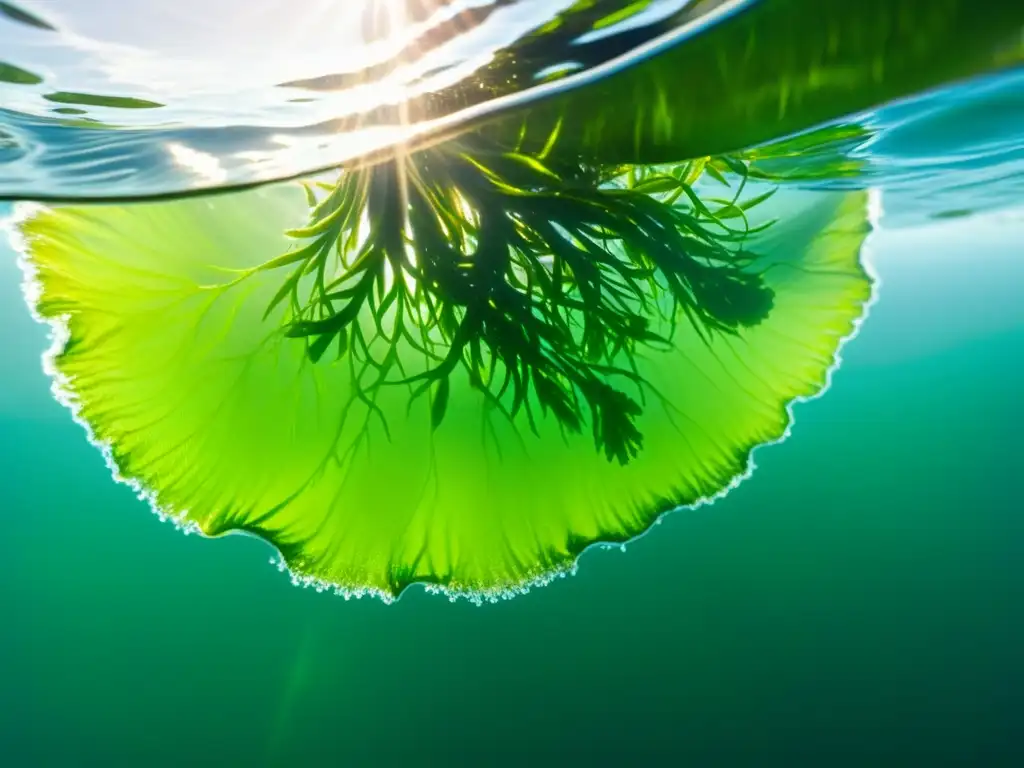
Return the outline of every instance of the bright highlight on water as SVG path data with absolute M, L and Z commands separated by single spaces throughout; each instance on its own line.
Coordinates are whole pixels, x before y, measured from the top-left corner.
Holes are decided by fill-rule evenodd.
M 572 570 L 581 551 L 597 542 L 623 542 L 644 532 L 666 511 L 714 499 L 749 473 L 753 449 L 788 435 L 793 402 L 821 393 L 874 295 L 864 249 L 878 220 L 881 186 L 905 215 L 965 215 L 955 204 L 923 210 L 917 178 L 939 186 L 943 169 L 992 188 L 997 204 L 1011 204 L 1022 143 L 1019 129 L 1005 130 L 955 168 L 939 169 L 893 148 L 921 120 L 940 120 L 928 90 L 956 83 L 980 97 L 957 114 L 999 106 L 1013 125 L 1015 69 L 1024 54 L 1024 12 L 993 2 L 806 2 L 795 0 L 661 2 L 317 3 L 299 14 L 276 1 L 200 24 L 185 5 L 146 3 L 106 28 L 70 1 L 0 5 L 0 29 L 18 55 L 1 65 L 0 192 L 49 204 L 22 204 L 10 229 L 22 252 L 29 308 L 55 329 L 47 364 L 57 390 L 122 479 L 132 483 L 159 513 L 210 536 L 245 530 L 270 542 L 298 582 L 392 599 L 413 583 L 476 599 L 508 596 Z M 315 172 L 317 176 L 214 195 L 190 194 Z M 332 29 L 359 36 L 347 47 L 311 42 Z M 235 65 L 257 62 L 237 75 L 236 99 L 224 99 Z M 145 63 L 145 82 L 129 82 L 128 63 Z

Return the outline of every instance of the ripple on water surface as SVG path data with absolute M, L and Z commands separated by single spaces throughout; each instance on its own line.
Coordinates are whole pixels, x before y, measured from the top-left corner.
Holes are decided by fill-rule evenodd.
M 365 0 L 354 2 L 311 0 L 300 6 L 279 0 L 185 0 L 126 3 L 121 0 L 53 0 L 45 2 L 0 3 L 0 193 L 10 196 L 131 197 L 267 180 L 338 164 L 429 129 L 433 123 L 474 105 L 594 66 L 629 50 L 641 41 L 721 5 L 717 0 L 577 3 L 572 0 Z
M 497 114 L 496 132 L 539 151 L 558 128 L 560 145 L 607 162 L 668 162 L 741 149 L 955 79 L 1015 64 L 1022 59 L 1024 9 L 994 0 L 935 2 L 928 0 L 592 0 L 311 0 L 298 6 L 283 0 L 147 0 L 18 0 L 0 5 L 0 196 L 84 199 L 146 197 L 273 180 L 356 161 L 400 143 L 443 135 Z

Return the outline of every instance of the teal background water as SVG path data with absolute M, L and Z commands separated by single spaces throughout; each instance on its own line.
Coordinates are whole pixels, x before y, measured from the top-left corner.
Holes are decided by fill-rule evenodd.
M 1024 335 L 1024 216 L 1005 213 L 883 233 L 875 242 L 874 264 L 883 281 L 880 297 L 825 397 L 796 407 L 797 425 L 789 442 L 760 451 L 755 476 L 711 508 L 677 512 L 626 551 L 592 551 L 583 556 L 579 574 L 507 603 L 480 608 L 413 591 L 392 607 L 296 589 L 268 563 L 271 552 L 257 541 L 236 537 L 215 542 L 181 536 L 111 479 L 101 457 L 66 411 L 51 399 L 38 359 L 47 342 L 22 305 L 13 255 L 0 250 L 0 464 L 3 480 L 0 513 L 0 764 L 14 766 L 397 765 L 994 766 L 1023 764 L 1024 517 L 1019 487 Z

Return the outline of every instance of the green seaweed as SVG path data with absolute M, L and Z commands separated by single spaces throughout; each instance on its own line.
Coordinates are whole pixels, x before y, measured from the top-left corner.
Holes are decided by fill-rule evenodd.
M 589 422 L 596 447 L 623 464 L 638 452 L 643 440 L 634 423 L 650 384 L 636 373 L 635 354 L 640 346 L 670 346 L 677 319 L 686 318 L 703 337 L 756 325 L 771 311 L 772 293 L 750 266 L 757 256 L 743 248 L 751 233 L 745 212 L 771 195 L 773 190 L 743 199 L 746 166 L 731 158 L 704 159 L 666 168 L 590 167 L 486 149 L 463 141 L 347 175 L 315 204 L 308 226 L 288 232 L 303 244 L 268 262 L 261 269 L 289 271 L 266 313 L 282 302 L 289 304 L 288 336 L 307 339 L 310 360 L 318 361 L 332 348 L 357 357 L 358 380 L 373 372 L 360 394 L 369 401 L 380 386 L 416 383 L 413 399 L 429 391 L 443 404 L 453 369 L 462 365 L 472 385 L 510 420 L 522 414 L 531 426 L 536 421 L 529 395 L 532 391 L 542 412 L 550 411 L 567 431 L 578 432 Z M 692 187 L 704 173 L 736 173 L 740 179 L 729 199 L 701 200 Z M 430 361 L 416 376 L 405 376 L 399 349 L 402 345 Z M 648 317 L 658 311 L 669 319 L 666 336 L 653 331 Z M 357 320 L 366 307 L 373 318 L 372 337 Z M 315 275 L 302 296 L 299 289 L 306 275 Z M 633 385 L 634 395 L 610 381 Z
M 0 17 L 3 17 L 13 22 L 19 23 L 29 27 L 44 31 L 55 31 L 55 27 L 39 17 L 24 10 L 8 2 L 0 2 Z
M 368 172 L 344 174 L 338 184 L 281 185 L 207 199 L 39 209 L 19 224 L 34 288 L 27 293 L 38 315 L 61 328 L 51 364 L 63 396 L 118 470 L 165 515 L 212 536 L 241 529 L 272 542 L 297 581 L 392 598 L 416 581 L 475 598 L 508 595 L 570 569 L 581 551 L 594 542 L 624 541 L 646 530 L 665 510 L 715 497 L 746 473 L 753 447 L 781 438 L 789 424 L 788 404 L 823 388 L 839 345 L 853 330 L 872 290 L 859 253 L 868 229 L 864 194 L 803 193 L 745 180 L 742 166 L 723 158 L 655 168 L 579 168 L 547 158 L 482 153 L 463 143 Z
M 342 171 L 337 180 L 278 185 L 210 198 L 119 205 L 40 208 L 19 221 L 32 309 L 59 330 L 50 363 L 61 395 L 115 467 L 162 514 L 211 536 L 241 530 L 270 541 L 297 581 L 393 598 L 417 581 L 454 594 L 505 596 L 570 570 L 580 552 L 595 542 L 622 542 L 647 530 L 665 510 L 715 499 L 748 473 L 752 450 L 786 435 L 793 401 L 819 393 L 872 295 L 872 280 L 860 257 L 870 227 L 866 193 L 812 193 L 776 186 L 772 163 L 822 145 L 845 148 L 863 139 L 863 128 L 841 124 L 751 149 L 757 137 L 775 137 L 837 110 L 1012 59 L 1018 51 L 992 45 L 1005 36 L 985 20 L 966 21 L 964 3 L 895 0 L 869 25 L 860 6 L 821 0 L 827 19 L 857 22 L 813 41 L 792 40 L 796 2 L 772 0 L 723 18 L 710 32 L 619 72 L 580 82 L 582 91 L 558 90 L 531 109 L 461 128 L 428 147 L 400 147 Z M 544 44 L 622 8 L 621 3 L 580 3 L 536 36 L 538 56 Z M 473 83 L 489 96 L 501 95 L 537 58 L 523 55 Z M 689 65 L 716 61 L 708 40 L 732 40 L 724 55 L 745 63 L 741 75 L 720 64 L 692 81 L 679 76 Z M 943 67 L 921 76 L 912 68 L 934 60 L 956 21 L 964 43 Z M 773 33 L 793 56 L 766 56 Z M 900 14 L 921 11 L 917 31 L 904 29 Z
M 161 108 L 165 105 L 153 101 L 130 97 L 83 93 L 62 91 L 44 94 L 42 98 L 54 103 L 85 106 L 97 106 L 115 109 L 152 109 Z
M 35 85 L 43 82 L 43 78 L 34 73 L 6 62 L 0 61 L 0 82 L 23 85 Z

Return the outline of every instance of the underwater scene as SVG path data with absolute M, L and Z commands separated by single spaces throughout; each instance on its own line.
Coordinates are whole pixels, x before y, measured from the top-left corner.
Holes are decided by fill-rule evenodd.
M 0 764 L 13 766 L 368 765 L 1016 766 L 1024 764 L 1024 518 L 1017 491 L 1024 329 L 1024 4 L 999 0 L 505 0 L 18 0 L 0 3 L 0 463 L 4 471 L 0 549 Z

